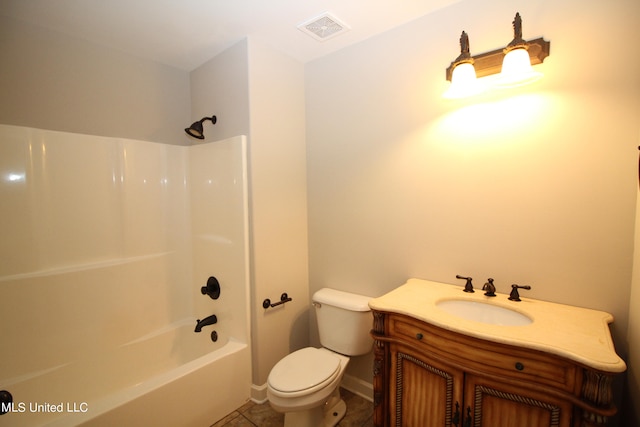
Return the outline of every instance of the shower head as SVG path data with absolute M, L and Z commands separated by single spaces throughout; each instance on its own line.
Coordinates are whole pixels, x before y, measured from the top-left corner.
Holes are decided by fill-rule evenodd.
M 204 139 L 203 128 L 203 122 L 206 120 L 210 120 L 215 125 L 217 121 L 216 115 L 212 115 L 211 117 L 205 117 L 200 120 L 193 123 L 189 128 L 185 128 L 185 132 L 189 135 L 198 139 Z

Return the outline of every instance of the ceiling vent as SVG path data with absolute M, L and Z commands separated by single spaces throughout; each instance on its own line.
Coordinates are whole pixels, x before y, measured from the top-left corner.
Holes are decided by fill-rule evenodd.
M 297 28 L 319 41 L 324 41 L 346 32 L 350 29 L 348 26 L 327 12 L 301 24 Z

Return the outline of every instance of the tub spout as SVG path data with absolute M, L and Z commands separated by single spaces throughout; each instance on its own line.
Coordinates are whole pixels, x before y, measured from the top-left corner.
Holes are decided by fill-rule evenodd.
M 216 324 L 217 322 L 217 317 L 215 314 L 202 319 L 202 320 L 198 319 L 197 322 L 195 329 L 195 332 L 201 332 L 202 327 L 209 325 Z

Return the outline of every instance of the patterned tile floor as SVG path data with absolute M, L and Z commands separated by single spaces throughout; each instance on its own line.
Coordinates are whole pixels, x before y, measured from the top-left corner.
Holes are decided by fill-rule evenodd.
M 240 408 L 214 424 L 210 427 L 282 427 L 284 422 L 284 416 L 272 409 L 268 402 L 261 404 L 257 404 L 252 402 L 248 402 Z M 338 425 L 338 427 L 373 427 L 373 404 L 367 400 L 346 390 L 341 388 L 341 395 L 347 406 L 347 411 L 345 416 Z

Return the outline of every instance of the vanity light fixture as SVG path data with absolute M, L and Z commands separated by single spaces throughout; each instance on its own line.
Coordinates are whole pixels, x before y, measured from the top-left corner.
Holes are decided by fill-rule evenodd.
M 452 82 L 451 86 L 443 96 L 447 98 L 457 98 L 471 96 L 479 93 L 477 89 L 460 93 L 457 88 L 457 76 L 454 82 L 453 76 L 457 68 L 462 64 L 471 63 L 478 78 L 498 74 L 496 79 L 495 86 L 500 88 L 513 87 L 531 83 L 539 79 L 543 75 L 533 70 L 532 65 L 541 64 L 550 53 L 550 42 L 540 38 L 533 40 L 527 41 L 522 38 L 522 20 L 518 12 L 513 21 L 514 38 L 506 47 L 473 56 L 469 55 L 469 61 L 460 61 L 462 55 L 455 59 L 446 70 L 446 79 Z M 448 93 L 454 89 L 455 82 L 456 89 L 453 93 L 456 97 Z M 461 47 L 464 51 L 463 37 L 461 37 Z M 463 36 L 467 35 L 463 31 Z M 466 42 L 468 47 L 468 38 Z
M 212 115 L 211 117 L 205 117 L 200 120 L 193 123 L 189 128 L 185 128 L 185 132 L 189 135 L 195 138 L 200 139 L 204 139 L 203 128 L 203 121 L 210 120 L 215 125 L 217 121 L 216 115 Z

